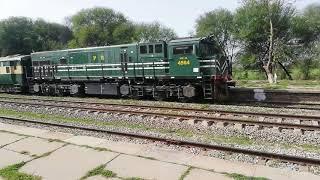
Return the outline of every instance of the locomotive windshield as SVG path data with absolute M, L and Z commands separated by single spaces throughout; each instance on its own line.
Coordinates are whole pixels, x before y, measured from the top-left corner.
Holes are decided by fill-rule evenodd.
M 173 54 L 176 55 L 191 54 L 193 53 L 193 45 L 187 45 L 183 46 L 175 47 L 173 49 Z

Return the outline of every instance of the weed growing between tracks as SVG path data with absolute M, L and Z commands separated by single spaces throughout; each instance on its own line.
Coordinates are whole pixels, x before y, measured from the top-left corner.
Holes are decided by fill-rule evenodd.
M 207 143 L 211 143 L 226 144 L 231 146 L 238 145 L 248 146 L 253 145 L 267 145 L 271 147 L 275 145 L 267 142 L 263 142 L 252 139 L 248 137 L 242 136 L 227 136 L 219 135 L 212 133 L 211 134 L 198 132 L 193 132 L 189 130 L 181 129 L 162 128 L 156 127 L 151 127 L 144 124 L 121 121 L 108 121 L 110 122 L 95 120 L 97 119 L 67 117 L 62 115 L 48 114 L 39 113 L 0 108 L 0 115 L 3 116 L 19 118 L 43 121 L 62 123 L 75 123 L 82 126 L 84 125 L 100 127 L 101 128 L 107 127 L 108 128 L 126 128 L 134 130 L 143 132 L 147 131 L 155 133 L 158 133 L 172 137 L 185 138 L 191 138 L 195 137 L 198 139 L 200 138 L 203 142 Z M 308 144 L 295 144 L 277 143 L 276 145 L 286 149 L 295 148 L 299 148 L 305 151 L 320 153 L 320 147 L 316 145 Z
M 6 179 L 19 180 L 39 180 L 42 178 L 38 176 L 35 176 L 24 173 L 19 172 L 19 169 L 26 164 L 24 163 L 26 162 L 21 162 L 23 163 L 16 164 L 9 166 L 6 167 L 2 169 L 0 169 L 0 176 Z

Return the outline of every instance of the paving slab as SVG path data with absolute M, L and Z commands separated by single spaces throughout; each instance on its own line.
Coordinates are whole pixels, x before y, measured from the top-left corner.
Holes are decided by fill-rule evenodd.
M 131 177 L 137 177 L 146 179 L 169 180 L 176 180 L 187 170 L 186 166 L 169 163 L 138 157 L 124 154 L 119 156 L 110 162 L 106 165 L 106 169 L 114 172 L 120 177 L 128 178 Z
M 0 165 L 0 169 L 5 167 L 8 166 L 22 162 L 25 162 L 31 159 L 32 159 L 32 157 L 15 152 L 8 150 L 4 149 L 0 149 L 0 158 L 1 156 Z
M 84 145 L 91 146 L 93 147 L 98 145 L 101 144 L 107 140 L 99 138 L 87 136 L 74 136 L 74 137 L 64 140 L 66 142 L 72 143 L 78 145 Z
M 257 165 L 257 167 L 254 176 L 266 177 L 267 178 L 274 180 L 299 180 L 303 179 L 314 180 L 319 180 L 320 178 L 320 176 L 318 176 L 308 172 L 298 172 L 287 169 L 274 168 L 265 166 Z
M 14 142 L 19 140 L 23 138 L 25 138 L 25 136 L 23 136 L 15 134 L 10 133 L 0 132 L 0 147 Z
M 2 130 L 9 131 L 14 133 L 26 135 L 33 136 L 37 136 L 39 134 L 46 133 L 44 132 L 49 132 L 49 130 L 45 130 L 37 128 L 26 127 L 22 126 L 7 124 L 2 124 L 4 123 L 0 124 L 0 130 Z
M 55 151 L 48 156 L 37 159 L 32 161 L 28 163 L 19 170 L 25 173 L 32 174 L 40 176 L 44 179 L 48 180 L 67 179 L 79 179 L 85 175 L 89 171 L 101 165 L 106 163 L 111 160 L 119 154 L 111 152 L 103 151 L 97 151 L 90 148 L 76 146 L 74 145 L 68 145 Z
M 60 132 L 48 131 L 50 132 L 41 133 L 43 134 L 38 134 L 37 137 L 39 137 L 49 139 L 64 140 L 74 137 L 74 135 L 69 133 L 64 133 Z
M 121 142 L 119 141 L 117 142 L 115 141 L 106 140 L 102 143 L 95 146 L 99 147 L 104 148 L 114 151 L 119 152 L 126 154 L 140 155 L 139 154 L 140 152 L 145 150 L 146 149 L 146 145 L 141 144 L 137 144 L 125 142 Z
M 200 169 L 192 169 L 189 173 L 184 179 L 185 180 L 217 180 L 231 180 L 234 179 L 226 176 L 226 175 L 218 173 L 215 173 L 213 172 Z
M 187 163 L 188 165 L 201 168 L 206 169 L 214 170 L 215 172 L 219 172 L 236 173 L 248 176 L 253 176 L 255 172 L 256 166 L 246 163 L 229 161 L 217 158 L 199 155 L 191 158 Z
M 164 147 L 158 147 L 150 146 L 141 151 L 139 151 L 138 155 L 146 157 L 150 157 L 154 158 L 158 160 L 169 162 L 177 163 L 182 164 L 186 164 L 196 155 L 189 153 L 181 152 L 170 149 L 162 148 Z
M 31 137 L 29 137 L 7 146 L 4 148 L 6 149 L 18 152 L 24 152 L 29 154 L 30 155 L 35 155 L 39 156 L 57 149 L 64 145 L 65 143 L 58 142 L 54 141 L 51 142 L 47 140 L 39 138 Z
M 96 175 L 98 176 L 92 176 L 85 179 L 87 180 L 107 180 L 107 178 L 100 175 Z

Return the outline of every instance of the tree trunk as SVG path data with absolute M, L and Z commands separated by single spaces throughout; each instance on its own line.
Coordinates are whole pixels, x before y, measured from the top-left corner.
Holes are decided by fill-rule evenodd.
M 274 77 L 272 71 L 270 71 L 270 67 L 266 66 L 263 67 L 266 72 L 268 80 L 269 83 L 272 84 L 274 83 Z
M 270 26 L 270 32 L 269 45 L 269 49 L 268 60 L 267 64 L 263 67 L 265 70 L 267 74 L 268 78 L 268 82 L 271 84 L 275 83 L 275 80 L 273 74 L 273 48 L 274 42 L 273 35 L 274 37 L 273 30 L 273 25 L 271 17 L 271 15 L 269 20 Z

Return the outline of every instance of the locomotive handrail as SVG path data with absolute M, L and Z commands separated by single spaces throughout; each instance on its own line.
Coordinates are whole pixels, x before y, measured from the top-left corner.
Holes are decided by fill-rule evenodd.
M 154 62 L 153 60 L 153 74 L 155 80 L 156 78 L 155 73 L 155 69 Z
M 69 64 L 67 67 L 68 75 L 68 79 L 70 79 L 70 75 Z
M 101 64 L 102 75 L 103 79 L 105 78 L 104 73 L 103 64 Z

